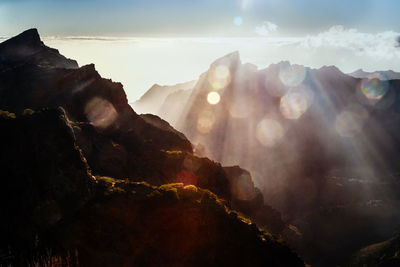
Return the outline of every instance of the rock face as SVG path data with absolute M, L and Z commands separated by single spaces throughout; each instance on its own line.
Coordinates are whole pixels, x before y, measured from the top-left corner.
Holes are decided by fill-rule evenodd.
M 286 221 L 295 225 L 303 234 L 302 249 L 310 263 L 325 266 L 338 264 L 355 250 L 369 243 L 387 238 L 397 227 L 400 216 L 397 193 L 399 188 L 398 177 L 399 166 L 397 159 L 400 155 L 399 98 L 400 81 L 372 78 L 359 79 L 343 73 L 334 66 L 312 69 L 282 61 L 260 70 L 250 64 L 242 64 L 239 54 L 235 52 L 216 60 L 205 73 L 201 74 L 189 97 L 183 103 L 182 98 L 169 95 L 163 105 L 181 107 L 176 115 L 169 113 L 167 118 L 176 129 L 183 132 L 193 144 L 198 145 L 204 155 L 225 165 L 239 165 L 252 173 L 255 183 L 262 191 L 265 201 L 282 212 Z M 346 226 L 358 221 L 360 227 L 352 229 L 352 242 L 347 249 L 339 249 L 342 239 L 351 232 Z M 341 224 L 336 224 L 335 235 L 330 235 L 324 226 L 328 218 L 336 217 L 346 220 Z M 381 200 L 388 208 L 381 211 L 372 210 L 368 203 Z M 363 219 L 372 215 L 379 223 L 368 223 Z M 210 92 L 219 96 L 218 101 L 209 101 Z M 368 236 L 362 229 L 368 229 Z M 331 214 L 325 218 L 322 214 Z
M 399 256 L 400 250 L 400 238 L 399 233 L 393 237 L 383 242 L 373 244 L 362 249 L 357 252 L 354 256 L 349 266 L 384 267 L 394 267 L 400 265 L 400 260 Z
M 14 251 L 26 251 L 42 245 L 42 237 L 47 228 L 52 226 L 64 218 L 69 216 L 85 204 L 93 193 L 94 180 L 85 159 L 76 143 L 72 128 L 62 108 L 57 110 L 43 111 L 24 115 L 17 118 L 13 114 L 9 115 L 3 113 L 0 123 L 1 130 L 0 137 L 1 146 L 0 157 L 1 180 L 0 195 L 0 215 L 2 219 L 0 223 L 1 239 L 1 252 L 7 251 L 7 246 Z
M 248 266 L 304 266 L 302 262 L 285 246 L 266 233 L 260 230 L 253 224 L 227 208 L 217 196 L 205 190 L 200 189 L 192 185 L 186 186 L 179 184 L 167 184 L 159 187 L 151 186 L 145 183 L 137 183 L 98 177 L 99 194 L 95 203 L 82 211 L 79 218 L 66 222 L 53 232 L 60 245 L 65 248 L 77 248 L 80 253 L 80 262 L 85 266 L 122 266 L 235 266 L 239 265 Z M 107 242 L 97 242 L 103 239 Z
M 301 260 L 286 247 L 257 229 L 253 223 L 245 224 L 228 207 L 234 206 L 252 218 L 263 209 L 261 225 L 278 234 L 285 226 L 279 213 L 263 203 L 262 198 L 252 183 L 249 173 L 237 167 L 232 172 L 211 160 L 193 155 L 192 146 L 186 137 L 156 115 L 137 115 L 128 104 L 122 85 L 100 77 L 93 65 L 79 67 L 41 42 L 36 30 L 28 30 L 20 35 L 0 44 L 0 110 L 0 123 L 2 130 L 1 166 L 4 171 L 2 193 L 1 218 L 9 218 L 3 221 L 1 230 L 4 237 L 1 242 L 0 260 L 5 259 L 4 263 L 23 264 L 36 253 L 51 248 L 61 255 L 68 251 L 81 251 L 79 257 L 85 265 L 94 266 L 103 265 L 114 266 L 116 262 L 126 266 L 156 265 L 165 260 L 167 265 L 176 266 L 188 264 L 208 265 L 215 262 L 223 265 L 239 262 L 252 266 L 264 266 L 267 262 L 273 266 L 303 266 Z M 233 187 L 240 172 L 246 173 L 247 190 L 257 193 L 243 200 L 243 194 Z M 193 233 L 185 239 L 178 230 L 185 227 Z M 177 182 L 181 185 L 167 186 L 163 184 Z M 193 227 L 187 224 L 186 218 L 193 222 Z M 137 182 L 146 181 L 158 187 Z
M 30 64 L 47 67 L 56 68 L 78 68 L 78 63 L 74 60 L 68 59 L 59 54 L 58 50 L 45 46 L 43 42 L 41 41 L 37 30 L 35 29 L 30 29 L 13 38 L 5 41 L 0 44 L 0 69 L 2 70 L 25 64 Z
M 85 153 L 95 174 L 100 172 L 96 167 L 102 164 L 91 160 L 98 159 L 90 152 L 97 153 L 96 149 L 106 149 L 110 153 L 120 154 L 127 150 L 140 156 L 144 151 L 173 150 L 192 151 L 192 146 L 184 135 L 170 129 L 164 128 L 147 122 L 133 111 L 127 102 L 126 95 L 121 84 L 100 77 L 92 64 L 78 68 L 69 69 L 61 68 L 58 64 L 52 65 L 52 60 L 46 65 L 35 62 L 26 62 L 21 55 L 21 63 L 15 64 L 13 68 L 0 68 L 0 108 L 19 114 L 26 108 L 34 109 L 63 107 L 71 119 L 88 124 L 81 128 L 88 132 L 78 136 L 79 142 L 83 149 L 88 149 Z M 16 42 L 20 46 L 36 48 L 37 45 L 46 51 L 50 49 L 43 45 L 35 30 L 30 30 L 1 44 L 0 50 L 12 51 Z M 109 146 L 109 142 L 105 144 L 96 144 L 95 149 L 92 143 L 84 144 L 84 137 L 98 135 L 107 136 L 107 140 L 118 139 L 117 146 Z M 126 173 L 111 171 L 102 174 L 120 177 L 129 176 L 135 167 L 127 160 L 119 169 L 127 169 Z M 14 56 L 11 52 L 0 55 L 4 62 L 13 62 Z M 47 51 L 43 56 L 43 60 L 47 60 Z M 27 44 L 24 44 L 23 40 L 27 40 Z M 101 141 L 105 139 L 97 138 Z
M 35 112 L 27 110 L 23 116 L 17 117 L 12 113 L 1 112 L 0 126 L 8 131 L 1 131 L 1 161 L 2 177 L 0 214 L 2 218 L 0 225 L 2 237 L 0 245 L 0 264 L 25 265 L 28 259 L 35 253 L 41 253 L 50 247 L 55 255 L 62 258 L 70 251 L 78 251 L 81 266 L 155 266 L 161 264 L 165 266 L 186 266 L 233 265 L 238 263 L 248 266 L 304 266 L 301 260 L 286 246 L 267 233 L 258 229 L 256 225 L 230 209 L 226 206 L 227 202 L 209 191 L 198 188 L 194 185 L 168 184 L 158 187 L 142 182 L 133 182 L 105 177 L 93 177 L 85 160 L 76 144 L 71 124 L 62 108 L 61 109 Z

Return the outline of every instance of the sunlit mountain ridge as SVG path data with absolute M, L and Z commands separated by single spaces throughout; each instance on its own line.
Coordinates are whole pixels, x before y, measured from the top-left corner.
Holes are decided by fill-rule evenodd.
M 317 69 L 291 64 L 285 61 L 260 69 L 251 64 L 242 64 L 239 54 L 235 52 L 214 61 L 208 70 L 202 74 L 194 87 L 190 90 L 177 91 L 166 97 L 164 103 L 146 111 L 159 115 L 185 134 L 192 143 L 196 144 L 195 152 L 228 165 L 238 164 L 251 171 L 258 187 L 263 191 L 266 201 L 283 213 L 284 217 L 306 234 L 310 246 L 319 247 L 312 251 L 305 247 L 299 248 L 311 263 L 324 266 L 338 264 L 350 256 L 350 252 L 359 246 L 387 238 L 398 229 L 400 214 L 396 211 L 400 201 L 396 193 L 399 186 L 399 169 L 398 160 L 400 148 L 399 124 L 400 116 L 400 81 L 375 77 L 360 79 L 344 73 L 334 66 L 327 66 Z M 139 100 L 131 105 L 140 112 L 139 104 L 151 107 L 151 103 Z M 345 237 L 352 241 L 345 245 L 341 242 Z M 353 224 L 356 219 L 360 224 Z M 334 231 L 334 236 L 328 233 Z

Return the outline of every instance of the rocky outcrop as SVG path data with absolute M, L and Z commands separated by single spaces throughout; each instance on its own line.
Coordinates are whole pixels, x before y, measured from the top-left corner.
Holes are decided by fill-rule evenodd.
M 94 181 L 89 168 L 76 142 L 71 126 L 62 108 L 55 110 L 41 111 L 33 113 L 27 110 L 26 115 L 17 117 L 13 114 L 0 118 L 0 141 L 1 145 L 0 158 L 1 181 L 0 192 L 0 233 L 2 237 L 0 243 L 2 254 L 8 250 L 17 251 L 27 251 L 42 246 L 42 238 L 46 230 L 64 218 L 69 216 L 85 204 L 94 193 Z
M 267 229 L 271 232 L 277 234 L 281 234 L 283 230 L 287 227 L 286 223 L 282 219 L 280 213 L 267 204 L 265 204 L 263 195 L 257 187 L 255 187 L 250 173 L 238 166 L 233 166 L 231 167 L 223 167 L 229 181 L 230 189 L 232 193 L 232 197 L 231 202 L 232 208 L 241 212 L 253 220 L 259 225 Z
M 5 41 L 0 44 L 0 72 L 5 70 L 8 68 L 13 68 L 20 65 L 29 64 L 53 68 L 78 68 L 78 63 L 74 60 L 68 59 L 63 56 L 55 49 L 47 47 L 40 39 L 37 29 L 29 29 L 15 37 Z
M 0 108 L 19 114 L 26 108 L 37 110 L 43 108 L 56 108 L 61 105 L 66 111 L 71 120 L 78 121 L 86 125 L 82 127 L 83 131 L 78 131 L 79 127 L 74 128 L 77 134 L 78 140 L 95 173 L 120 177 L 127 177 L 138 168 L 133 160 L 124 159 L 119 162 L 119 169 L 102 168 L 102 162 L 107 162 L 106 158 L 98 158 L 97 151 L 108 151 L 111 157 L 121 155 L 122 151 L 130 151 L 139 157 L 147 151 L 172 150 L 192 151 L 192 146 L 185 136 L 169 127 L 164 127 L 162 123 L 154 123 L 155 120 L 146 120 L 136 114 L 128 104 L 122 85 L 103 78 L 97 73 L 93 64 L 77 68 L 68 69 L 62 68 L 56 64 L 51 65 L 52 61 L 47 65 L 39 64 L 39 62 L 25 62 L 21 55 L 21 63 L 15 64 L 12 68 L 4 69 L 0 74 Z M 34 49 L 38 46 L 48 50 L 41 42 L 36 30 L 30 30 L 3 43 L 1 47 L 10 49 L 16 44 Z M 10 62 L 14 59 L 14 55 L 9 53 L 0 54 L 3 60 Z M 112 139 L 119 146 L 109 146 Z M 109 170 L 105 173 L 101 173 L 105 169 Z M 33 45 L 29 40 L 34 39 Z M 98 140 L 94 144 L 92 140 Z
M 168 184 L 158 187 L 143 183 L 138 183 L 112 179 L 105 177 L 98 177 L 98 193 L 95 201 L 72 220 L 65 221 L 56 228 L 53 233 L 58 245 L 66 249 L 76 248 L 79 252 L 81 264 L 85 266 L 159 266 L 242 266 L 304 266 L 301 260 L 284 245 L 249 221 L 225 206 L 223 201 L 209 191 L 198 188 L 192 185 L 185 186 L 181 184 Z
M 76 142 L 73 130 L 75 126 L 67 117 L 63 109 L 34 112 L 28 109 L 21 116 L 1 111 L 0 126 L 4 129 L 0 134 L 1 140 L 0 166 L 2 171 L 0 193 L 1 205 L 0 209 L 1 221 L 0 264 L 23 266 L 33 258 L 43 259 L 50 248 L 55 264 L 67 263 L 71 265 L 90 266 L 182 266 L 239 265 L 254 266 L 304 266 L 303 262 L 288 247 L 244 217 L 228 208 L 228 202 L 205 190 L 192 185 L 183 185 L 187 181 L 182 177 L 182 183 L 153 186 L 144 182 L 135 182 L 107 177 L 93 176 Z M 213 188 L 209 183 L 212 162 L 198 170 L 198 185 Z M 173 169 L 175 153 L 168 153 L 172 157 L 165 167 Z M 67 261 L 70 252 L 74 252 L 74 262 Z M 186 159 L 187 168 L 195 163 Z
M 400 265 L 400 235 L 398 234 L 393 237 L 385 241 L 370 245 L 358 251 L 353 257 L 348 266 L 354 266 L 377 267 L 394 267 Z

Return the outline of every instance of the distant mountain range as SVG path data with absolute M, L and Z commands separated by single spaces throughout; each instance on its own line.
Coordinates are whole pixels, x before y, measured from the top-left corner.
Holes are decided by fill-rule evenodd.
M 399 72 L 395 72 L 391 70 L 385 71 L 366 72 L 361 69 L 360 69 L 348 74 L 356 78 L 368 78 L 372 79 L 373 78 L 377 78 L 383 80 L 391 80 L 400 79 L 400 74 Z
M 390 72 L 378 72 L 380 76 L 359 71 L 348 76 L 332 65 L 317 69 L 281 62 L 259 70 L 253 64 L 242 64 L 238 51 L 215 60 L 206 72 L 202 73 L 192 90 L 176 91 L 166 96 L 163 105 L 154 105 L 152 110 L 146 110 L 168 120 L 177 130 L 182 131 L 195 146 L 195 153 L 205 155 L 226 165 L 239 164 L 252 172 L 256 185 L 263 191 L 266 201 L 281 211 L 286 219 L 298 227 L 306 240 L 298 248 L 310 263 L 322 266 L 336 265 L 346 260 L 352 251 L 364 245 L 387 238 L 399 227 L 399 184 L 398 175 L 400 168 L 398 161 L 400 154 L 400 80 L 391 79 L 398 74 Z M 152 106 L 151 100 L 139 99 L 132 107 Z M 376 200 L 381 203 L 379 207 L 367 204 Z M 352 240 L 343 245 L 343 239 Z M 314 248 L 313 253 L 309 251 L 310 246 Z
M 225 266 L 241 265 L 256 266 L 304 266 L 303 261 L 284 244 L 271 234 L 281 235 L 285 231 L 293 232 L 282 219 L 280 213 L 265 203 L 261 192 L 255 187 L 249 172 L 237 166 L 222 167 L 220 163 L 193 154 L 193 146 L 186 137 L 167 122 L 154 115 L 139 115 L 129 106 L 122 84 L 100 77 L 93 64 L 79 67 L 75 61 L 64 57 L 57 50 L 44 46 L 36 29 L 30 29 L 0 44 L 0 165 L 1 169 L 0 204 L 0 265 L 42 265 L 56 261 L 64 266 L 75 266 L 73 258 L 84 266 L 208 266 L 212 265 Z

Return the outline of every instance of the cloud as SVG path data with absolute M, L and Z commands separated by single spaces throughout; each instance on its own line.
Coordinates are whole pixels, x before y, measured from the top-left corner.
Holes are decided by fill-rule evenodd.
M 255 30 L 255 34 L 256 33 L 261 36 L 268 36 L 270 33 L 277 32 L 278 28 L 278 26 L 277 25 L 273 23 L 268 21 L 265 21 L 261 24 L 263 25 L 256 26 Z
M 343 49 L 349 50 L 353 52 L 357 55 L 362 55 L 372 57 L 376 59 L 383 59 L 400 58 L 400 50 L 396 48 L 399 46 L 399 39 L 400 33 L 392 31 L 387 31 L 376 33 L 364 33 L 353 28 L 347 29 L 341 25 L 337 25 L 332 27 L 327 31 L 318 34 L 313 36 L 307 36 L 301 41 L 301 45 L 305 48 L 315 49 L 320 48 Z

